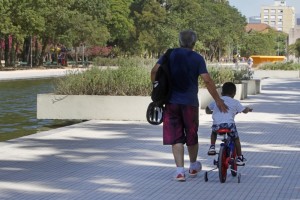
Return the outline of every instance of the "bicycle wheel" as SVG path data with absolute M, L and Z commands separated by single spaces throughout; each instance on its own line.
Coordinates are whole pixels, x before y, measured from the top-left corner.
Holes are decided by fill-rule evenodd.
M 225 146 L 221 146 L 219 151 L 218 162 L 219 178 L 221 183 L 224 183 L 226 181 L 227 173 L 227 168 L 228 167 L 225 167 L 229 165 L 226 165 L 226 161 L 227 157 L 226 147 Z
M 236 158 L 236 150 L 234 147 L 234 149 L 231 156 L 231 173 L 233 177 L 234 175 L 234 178 L 237 174 L 237 165 L 235 160 Z

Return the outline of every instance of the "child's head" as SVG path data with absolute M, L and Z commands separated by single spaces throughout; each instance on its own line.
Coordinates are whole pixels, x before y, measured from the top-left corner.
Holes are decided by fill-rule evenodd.
M 227 82 L 223 84 L 222 89 L 222 96 L 229 96 L 233 98 L 235 96 L 236 92 L 236 87 L 234 83 L 230 82 Z

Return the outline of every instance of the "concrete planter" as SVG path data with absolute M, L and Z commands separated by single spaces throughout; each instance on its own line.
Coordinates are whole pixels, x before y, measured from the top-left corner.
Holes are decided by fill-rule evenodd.
M 89 120 L 93 119 L 106 120 L 111 120 L 146 121 L 146 111 L 148 106 L 151 101 L 151 98 L 146 96 L 108 96 L 86 95 L 65 95 L 43 94 L 37 94 L 37 119 L 72 119 Z
M 212 96 L 210 94 L 206 88 L 199 88 L 198 95 L 199 102 L 199 106 L 201 109 L 205 109 L 209 103 L 213 101 L 214 100 Z M 217 88 L 217 90 L 219 94 L 220 96 L 221 94 L 221 88 Z
M 249 80 L 243 81 L 243 83 L 247 83 L 247 95 L 255 95 L 260 93 L 261 91 L 261 80 L 259 79 L 253 79 Z
M 261 92 L 261 80 L 259 79 L 253 79 L 255 80 L 256 90 L 256 94 L 260 94 Z
M 234 98 L 238 100 L 242 100 L 247 98 L 247 92 L 248 84 L 247 82 L 243 82 L 239 84 L 235 84 L 236 86 L 236 94 Z

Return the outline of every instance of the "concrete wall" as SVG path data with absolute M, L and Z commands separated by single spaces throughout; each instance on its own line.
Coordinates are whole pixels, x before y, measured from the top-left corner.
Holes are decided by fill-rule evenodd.
M 37 94 L 37 119 L 77 119 L 88 120 L 92 119 L 107 120 L 123 120 L 146 121 L 146 111 L 148 106 L 151 101 L 151 97 L 121 96 L 113 96 L 79 95 L 64 95 L 42 94 Z
M 298 71 L 294 71 L 276 70 L 254 70 L 254 74 L 253 77 L 256 78 L 260 79 L 265 78 L 300 78 L 300 72 Z

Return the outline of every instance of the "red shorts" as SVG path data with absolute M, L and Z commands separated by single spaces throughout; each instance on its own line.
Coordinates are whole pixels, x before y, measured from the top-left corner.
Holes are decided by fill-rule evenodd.
M 188 146 L 198 144 L 198 138 L 199 116 L 199 108 L 194 106 L 183 105 L 175 104 L 167 104 L 164 111 L 163 122 L 163 145 L 171 145 L 175 144 L 180 143 L 186 144 Z

